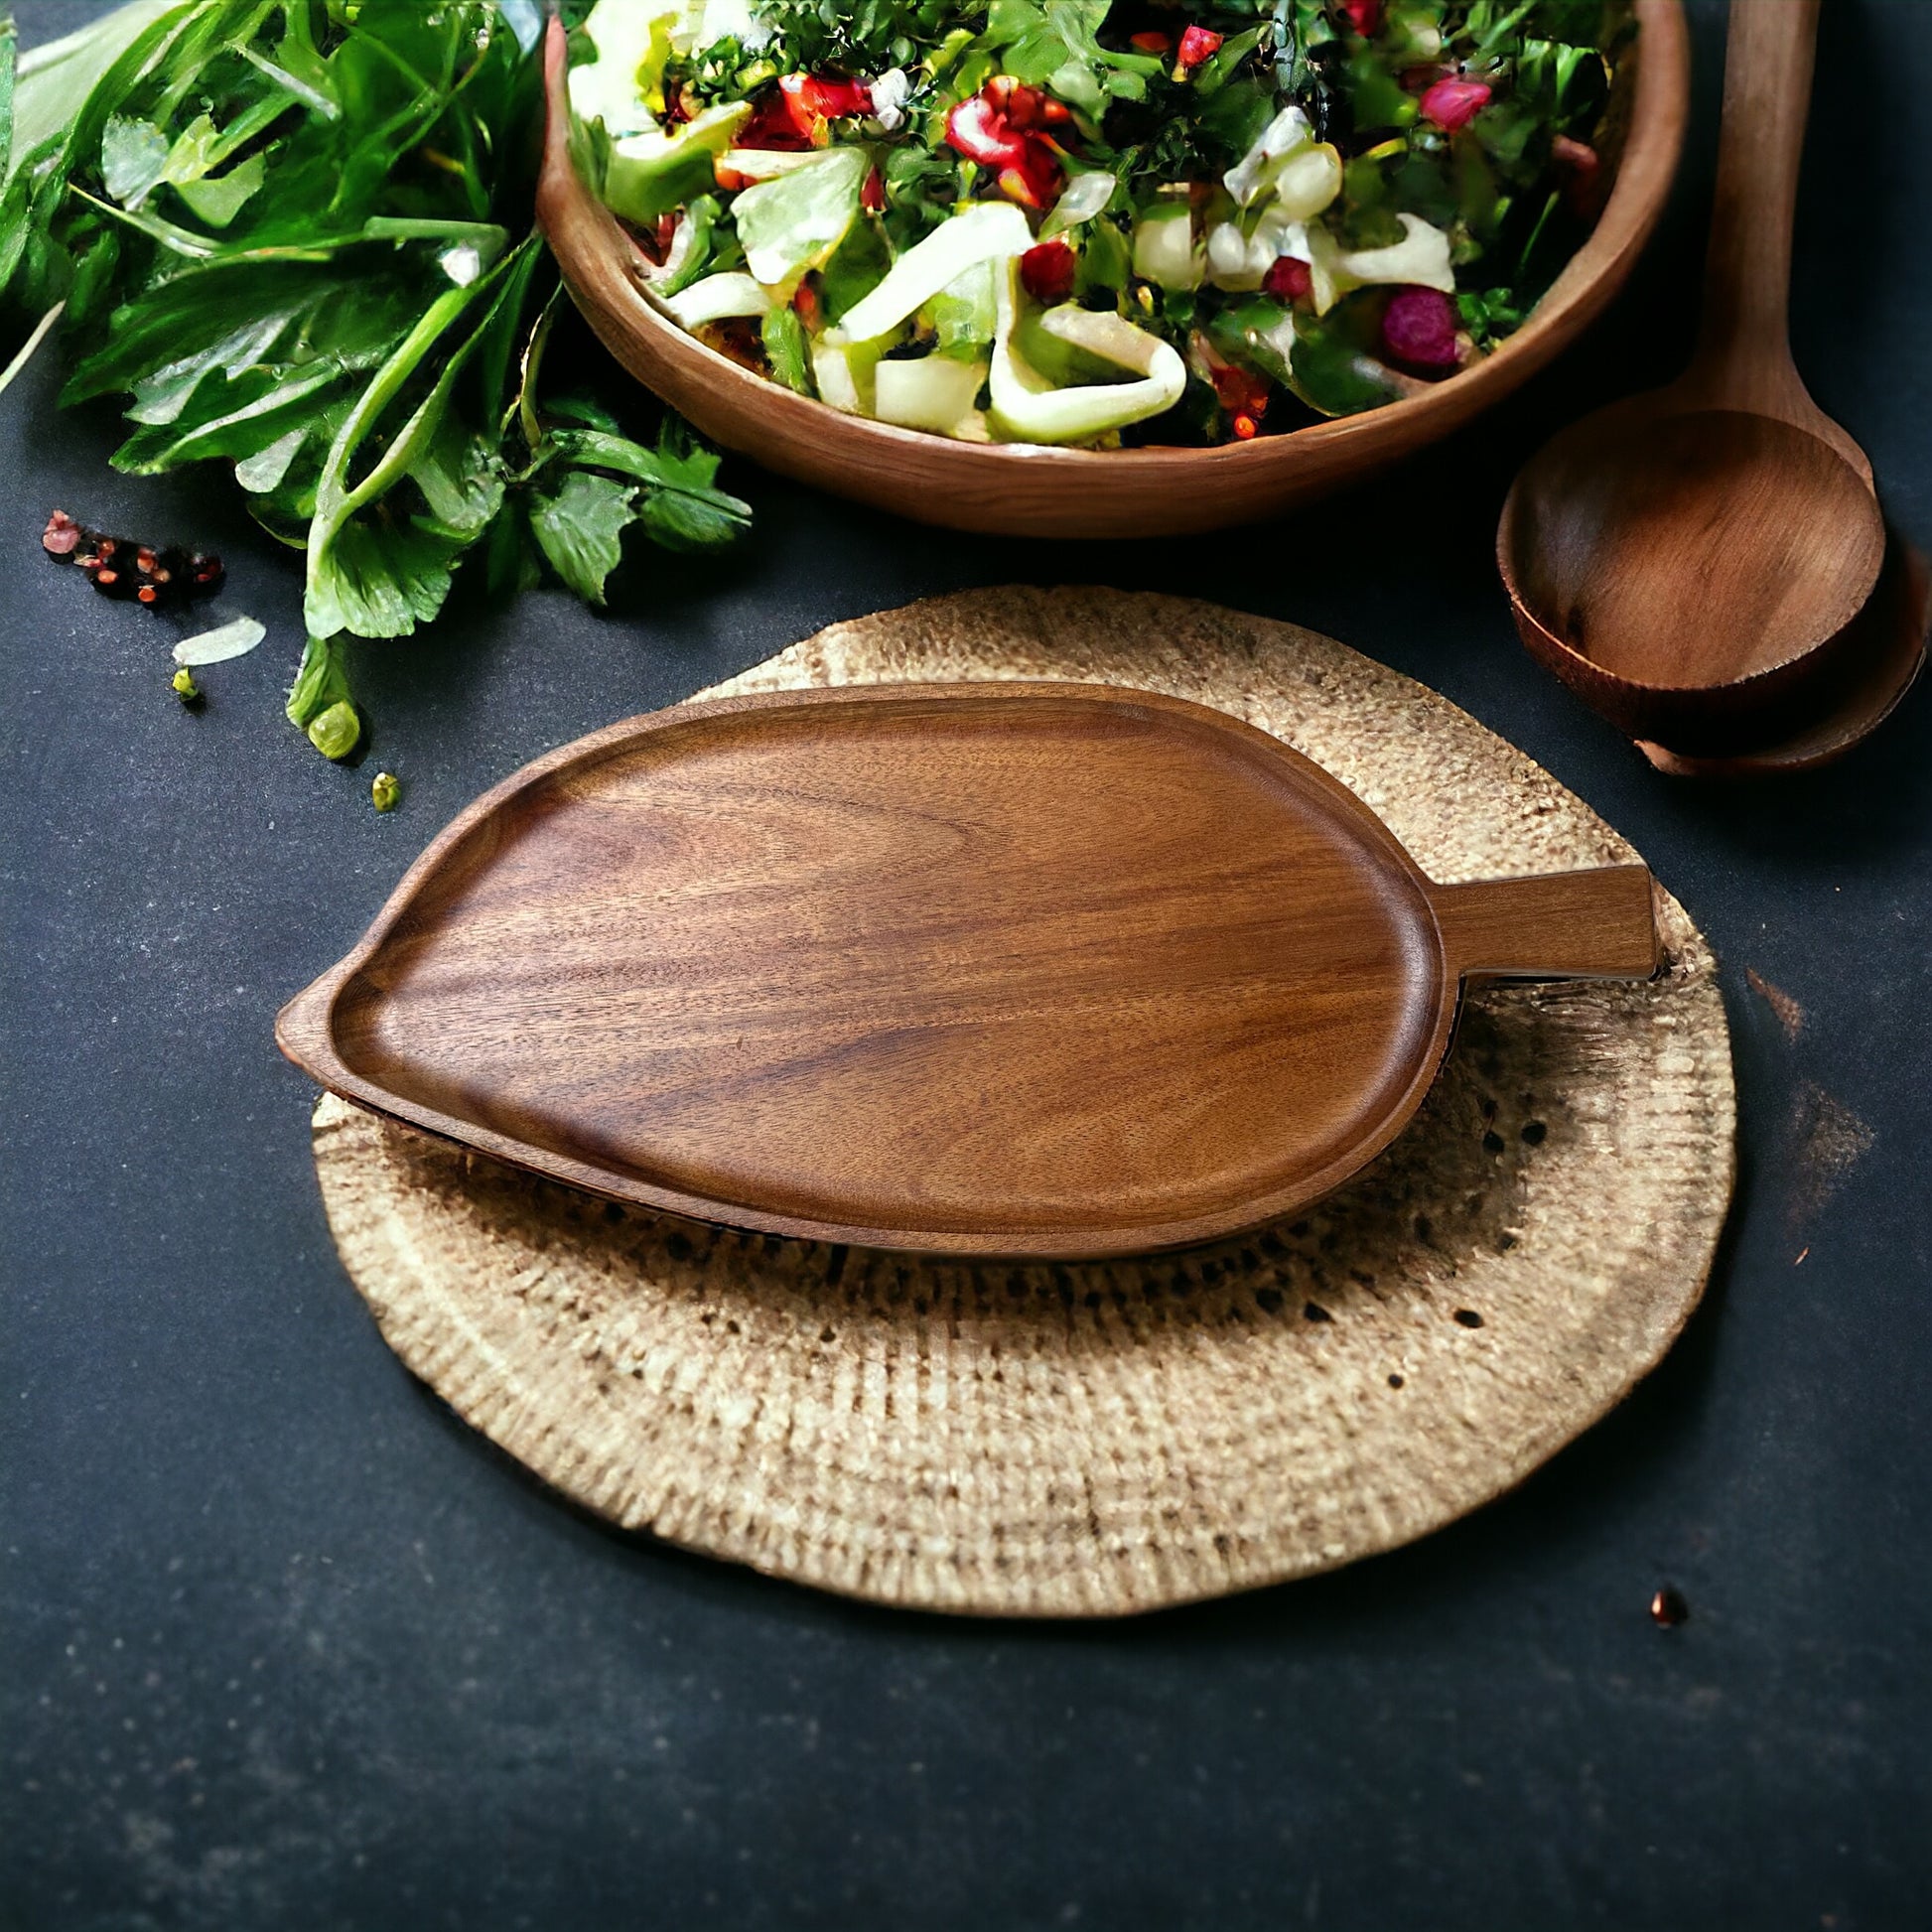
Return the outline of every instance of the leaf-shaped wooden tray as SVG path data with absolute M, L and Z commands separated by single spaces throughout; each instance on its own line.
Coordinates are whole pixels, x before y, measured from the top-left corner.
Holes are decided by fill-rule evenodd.
M 1640 866 L 1450 886 L 1433 885 L 1357 797 L 1288 746 L 1215 710 L 1117 686 L 989 682 L 784 692 L 690 705 L 619 724 L 538 760 L 476 802 L 431 845 L 354 951 L 288 1005 L 277 1024 L 282 1049 L 332 1090 L 501 1159 L 625 1201 L 754 1229 L 874 1246 L 1019 1256 L 1095 1256 L 1200 1241 L 1287 1214 L 1337 1185 L 1387 1145 L 1414 1113 L 1448 1050 L 1465 977 L 1650 976 L 1657 962 L 1649 874 Z

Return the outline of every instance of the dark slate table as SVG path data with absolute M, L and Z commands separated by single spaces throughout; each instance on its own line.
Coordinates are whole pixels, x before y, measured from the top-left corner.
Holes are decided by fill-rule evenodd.
M 1515 464 L 1582 408 L 1672 372 L 1689 332 L 1715 135 L 1721 12 L 1696 5 L 1699 124 L 1668 227 L 1608 324 L 1515 403 L 1385 483 L 1276 528 L 1135 548 L 967 541 L 846 507 L 741 470 L 759 529 L 722 569 L 639 554 L 610 618 L 542 593 L 505 612 L 468 592 L 433 636 L 359 653 L 374 761 L 349 774 L 316 759 L 277 716 L 300 633 L 297 564 L 249 528 L 218 475 L 137 484 L 106 470 L 113 419 L 53 413 L 54 366 L 36 366 L 1 406 L 5 953 L 0 1246 L 6 1261 L 0 1924 L 27 1932 L 373 1927 L 899 1926 L 1893 1928 L 1922 1923 L 1932 1885 L 1932 1411 L 1926 1220 L 1932 689 L 1923 686 L 1878 741 L 1822 775 L 1731 789 L 1663 780 L 1522 656 L 1488 560 L 1495 511 Z M 1740 1077 L 1742 1178 L 1711 1296 L 1675 1353 L 1628 1405 L 1503 1503 L 1416 1547 L 1327 1579 L 1111 1628 L 973 1624 L 861 1608 L 610 1532 L 559 1504 L 417 1386 L 388 1353 L 330 1247 L 308 1153 L 309 1084 L 271 1046 L 276 1007 L 354 938 L 417 849 L 469 797 L 545 748 L 738 670 L 830 621 L 951 588 L 1018 579 L 1155 586 L 1306 621 L 1426 680 L 1524 747 L 1633 838 L 1721 950 Z M 1932 11 L 1912 0 L 1837 0 L 1827 9 L 1797 255 L 1795 345 L 1818 397 L 1868 449 L 1899 526 L 1932 544 L 1932 264 L 1924 247 Z M 37 533 L 56 503 L 127 530 L 190 532 L 227 554 L 235 608 L 269 622 L 270 643 L 212 674 L 205 716 L 175 706 L 161 634 L 43 562 Z M 378 762 L 405 776 L 404 809 L 375 818 L 366 785 Z M 1662 1631 L 1647 1610 L 1660 1584 L 1683 1589 L 1691 1620 Z M 44 0 L 20 9 L 30 41 L 81 13 Z M 1751 975 L 1803 1008 L 1790 1036 Z

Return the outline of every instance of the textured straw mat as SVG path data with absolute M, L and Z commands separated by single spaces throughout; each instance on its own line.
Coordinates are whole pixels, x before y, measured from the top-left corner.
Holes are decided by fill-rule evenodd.
M 1421 1536 L 1506 1490 L 1611 1407 L 1667 1350 L 1702 1294 L 1732 1184 L 1733 1089 L 1725 1025 L 1710 949 L 1674 900 L 1663 903 L 1669 970 L 1657 983 L 1494 988 L 1474 995 L 1448 1068 L 1413 1125 L 1358 1181 L 1294 1223 L 1178 1256 L 1095 1265 L 966 1265 L 783 1241 L 651 1218 L 499 1168 L 325 1097 L 314 1120 L 321 1187 L 343 1259 L 397 1355 L 475 1425 L 568 1495 L 615 1522 L 825 1588 L 903 1605 L 1008 1614 L 1112 1614 L 1182 1602 L 1326 1569 Z M 830 628 L 719 689 L 1042 675 L 1141 686 L 1217 706 L 1285 739 L 1351 785 L 1443 882 L 1631 859 L 1632 848 L 1524 756 L 1425 688 L 1319 635 L 1195 603 L 1100 592 L 1014 589 L 941 599 Z

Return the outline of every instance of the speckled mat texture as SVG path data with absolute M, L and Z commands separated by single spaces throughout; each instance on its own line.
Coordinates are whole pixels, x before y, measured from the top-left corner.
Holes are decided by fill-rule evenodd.
M 1659 903 L 1668 967 L 1656 982 L 1493 987 L 1473 993 L 1447 1069 L 1409 1131 L 1351 1184 L 1295 1222 L 1178 1255 L 1108 1264 L 970 1265 L 786 1241 L 661 1219 L 509 1171 L 325 1096 L 313 1128 L 322 1192 L 344 1262 L 398 1356 L 466 1418 L 547 1481 L 613 1522 L 823 1588 L 899 1605 L 996 1615 L 1108 1615 L 1151 1609 L 1322 1571 L 1424 1535 L 1508 1489 L 1616 1403 L 1663 1355 L 1700 1300 L 1732 1188 L 1734 1102 L 1728 1040 L 1712 954 L 1679 905 Z M 1198 603 L 1102 591 L 1011 589 L 939 599 L 829 628 L 708 695 L 811 685 L 1039 676 L 1144 687 L 1218 707 L 1284 739 L 1355 789 L 1438 881 L 1559 870 L 1639 856 L 1540 767 L 1436 694 L 1324 637 Z

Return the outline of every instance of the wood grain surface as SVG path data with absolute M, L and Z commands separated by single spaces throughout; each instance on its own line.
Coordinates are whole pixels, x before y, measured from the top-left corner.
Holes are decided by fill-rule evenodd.
M 904 1255 L 715 1229 L 609 1204 L 327 1096 L 315 1116 L 315 1156 L 330 1225 L 350 1278 L 401 1360 L 474 1426 L 589 1511 L 692 1549 L 883 1603 L 1006 1615 L 1113 1616 L 1330 1569 L 1426 1533 L 1510 1487 L 1616 1402 L 1663 1354 L 1698 1301 L 1730 1196 L 1734 1093 L 1716 962 L 1681 905 L 1659 894 L 1666 970 L 1654 980 L 1490 983 L 1470 989 L 1456 1045 L 1414 1122 L 1371 1167 L 1313 1209 L 1217 1245 L 1143 1259 L 1022 1263 Z M 1375 809 L 1435 878 L 1457 881 L 1632 864 L 1640 855 L 1550 775 L 1435 693 L 1321 636 L 1190 600 L 1014 588 L 945 598 L 833 626 L 734 681 L 733 692 L 926 680 L 1070 677 L 1162 692 L 1214 706 L 1297 747 Z
M 1319 1198 L 1382 1150 L 1413 1114 L 1448 1048 L 1463 975 L 1649 976 L 1656 964 L 1649 876 L 1641 867 L 1435 888 L 1355 795 L 1279 741 L 1209 708 L 1109 687 L 1017 682 L 767 696 L 677 708 L 614 728 L 537 762 L 460 817 L 414 868 L 363 944 L 284 1013 L 283 1047 L 330 1086 L 466 1143 L 621 1199 L 769 1231 L 899 1248 L 1059 1257 L 1160 1248 L 1251 1226 Z
M 1641 33 L 1619 69 L 1611 116 L 1621 140 L 1605 143 L 1615 182 L 1597 224 L 1521 329 L 1476 365 L 1417 396 L 1350 417 L 1212 449 L 1151 448 L 1105 453 L 1020 444 L 975 445 L 846 415 L 758 375 L 689 336 L 650 306 L 633 272 L 637 255 L 615 218 L 580 183 L 568 154 L 561 30 L 553 23 L 548 51 L 550 109 L 537 203 L 539 219 L 575 301 L 603 344 L 625 368 L 717 442 L 786 476 L 926 522 L 967 530 L 1035 536 L 1119 536 L 1199 531 L 1267 518 L 1382 469 L 1466 423 L 1527 379 L 1571 344 L 1621 287 L 1662 212 L 1681 153 L 1689 100 L 1688 38 L 1680 0 L 1636 0 Z
M 1804 733 L 1870 656 L 1854 625 L 1878 581 L 1887 543 L 1869 463 L 1853 439 L 1814 404 L 1790 356 L 1787 318 L 1793 215 L 1810 91 L 1819 0 L 1747 0 L 1730 8 L 1722 142 L 1699 344 L 1692 364 L 1677 382 L 1600 409 L 1555 438 L 1525 466 L 1502 510 L 1497 553 L 1523 639 L 1534 654 L 1633 736 L 1689 753 L 1728 753 Z

